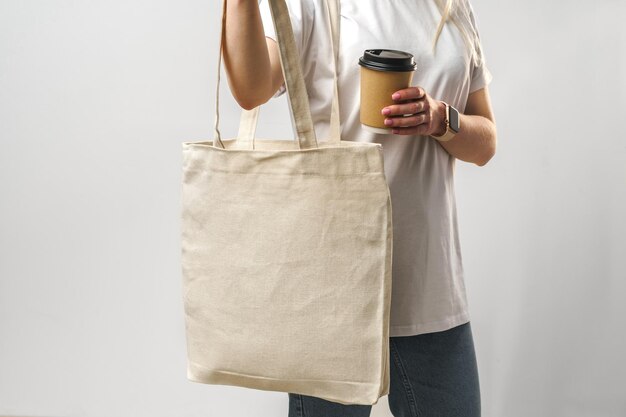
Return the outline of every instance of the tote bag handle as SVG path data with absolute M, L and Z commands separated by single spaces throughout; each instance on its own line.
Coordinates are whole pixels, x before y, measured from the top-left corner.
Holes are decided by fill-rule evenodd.
M 338 100 L 338 85 L 337 81 L 339 53 L 340 25 L 340 0 L 326 0 L 325 3 L 327 11 L 327 20 L 329 24 L 331 37 L 334 63 L 333 72 L 333 98 L 331 112 L 329 135 L 328 141 L 337 143 L 341 140 L 340 125 L 340 116 Z M 238 142 L 242 142 L 241 148 L 254 149 L 257 123 L 260 110 L 260 106 L 250 110 L 243 109 L 240 120 L 239 131 L 237 136 Z
M 269 0 L 270 9 L 280 52 L 280 62 L 286 86 L 289 102 L 292 110 L 297 133 L 297 138 L 300 149 L 319 148 L 315 135 L 306 88 L 302 74 L 299 56 L 296 46 L 288 10 L 284 0 Z M 224 0 L 221 24 L 221 35 L 218 61 L 216 101 L 215 134 L 214 146 L 224 148 L 219 129 L 219 90 L 222 54 L 225 38 L 225 28 L 227 5 L 227 0 Z

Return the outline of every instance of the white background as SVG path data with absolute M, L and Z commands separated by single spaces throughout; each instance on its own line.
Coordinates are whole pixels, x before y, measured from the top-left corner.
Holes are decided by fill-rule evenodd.
M 187 382 L 179 251 L 179 198 L 181 175 L 181 141 L 212 139 L 219 14 L 222 2 L 157 0 L 0 0 L 0 416 L 170 417 L 243 416 L 287 416 L 287 394 Z M 461 238 L 472 322 L 479 367 L 484 417 L 626 417 L 626 177 L 626 139 L 624 117 L 626 106 L 626 31 L 622 26 L 626 10 L 625 1 L 473 0 L 488 64 L 495 78 L 490 87 L 498 128 L 498 154 L 483 168 L 457 160 L 456 183 Z M 285 96 L 263 107 L 258 136 L 292 137 Z M 239 110 L 223 82 L 222 130 L 227 137 L 235 135 Z M 372 417 L 390 416 L 385 396 L 374 408 Z

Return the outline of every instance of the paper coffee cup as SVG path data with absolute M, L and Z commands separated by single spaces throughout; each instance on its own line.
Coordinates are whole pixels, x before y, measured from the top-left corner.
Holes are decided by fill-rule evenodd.
M 402 51 L 386 49 L 371 49 L 364 51 L 364 55 L 358 59 L 361 70 L 360 121 L 364 129 L 376 133 L 389 134 L 392 129 L 384 124 L 385 116 L 380 112 L 385 107 L 396 103 L 391 97 L 394 92 L 410 86 L 416 67 L 413 55 Z

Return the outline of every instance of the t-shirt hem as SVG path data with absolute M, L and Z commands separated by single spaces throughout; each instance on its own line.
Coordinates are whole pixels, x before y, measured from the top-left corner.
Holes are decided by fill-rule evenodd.
M 389 337 L 408 336 L 434 332 L 444 331 L 470 321 L 469 311 L 465 311 L 457 315 L 448 317 L 445 319 L 432 322 L 412 324 L 413 325 L 391 326 L 389 328 Z
M 475 82 L 470 84 L 470 87 L 468 93 L 469 94 L 473 93 L 488 86 L 492 81 L 493 80 L 493 76 L 489 69 L 485 68 L 483 73 L 481 77 L 476 81 Z

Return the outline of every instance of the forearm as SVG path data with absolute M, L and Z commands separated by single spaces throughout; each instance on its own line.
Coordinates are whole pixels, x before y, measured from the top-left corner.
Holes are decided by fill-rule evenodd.
M 441 145 L 450 154 L 458 159 L 475 164 L 479 166 L 483 166 L 492 158 L 496 151 L 497 137 L 495 124 L 490 120 L 484 116 L 463 114 L 459 113 L 460 121 L 460 132 L 455 135 L 451 140 L 445 142 L 439 141 Z
M 230 88 L 234 97 L 242 107 L 250 109 L 265 102 L 272 96 L 271 87 L 271 65 L 259 8 L 257 0 L 228 0 L 225 27 L 225 41 L 223 53 L 224 63 Z

